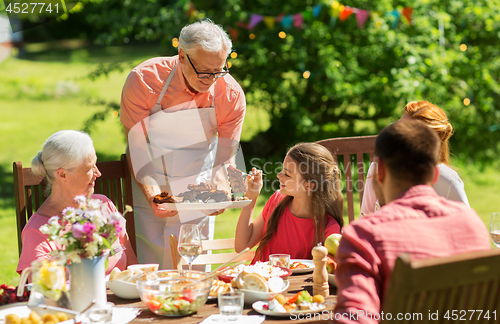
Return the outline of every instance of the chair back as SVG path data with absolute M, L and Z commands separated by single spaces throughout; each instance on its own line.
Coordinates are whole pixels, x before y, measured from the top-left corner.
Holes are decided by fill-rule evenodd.
M 205 240 L 202 241 L 202 248 L 203 252 L 211 252 L 211 254 L 201 254 L 193 261 L 192 265 L 212 265 L 225 263 L 238 254 L 234 250 L 234 245 L 235 239 L 231 238 L 229 239 Z M 188 264 L 180 255 L 178 251 L 178 239 L 176 235 L 172 234 L 170 236 L 170 244 L 172 257 L 174 266 L 176 266 L 178 270 L 182 270 L 184 265 Z M 234 260 L 234 263 L 242 261 L 252 261 L 256 251 L 250 250 Z M 219 253 L 212 253 L 218 250 L 232 250 L 231 252 Z
M 27 222 L 32 215 L 47 198 L 46 191 L 47 184 L 43 176 L 38 176 L 33 174 L 31 168 L 23 168 L 22 163 L 18 161 L 13 163 L 15 201 L 16 207 L 16 212 L 19 256 L 21 254 L 22 246 L 22 242 L 21 233 Z M 124 213 L 126 205 L 133 206 L 131 174 L 128 167 L 127 157 L 124 153 L 119 161 L 99 162 L 96 164 L 101 173 L 101 177 L 97 178 L 95 184 L 95 193 L 106 195 L 115 205 L 120 213 Z M 136 253 L 135 226 L 133 213 L 129 213 L 125 216 L 127 220 L 127 231 L 131 245 Z
M 361 204 L 363 198 L 365 178 L 366 171 L 365 162 L 372 162 L 374 158 L 376 135 L 372 136 L 366 136 L 339 138 L 332 138 L 315 142 L 321 144 L 331 152 L 337 160 L 340 169 L 343 176 L 342 182 L 345 186 L 348 217 L 350 222 L 354 220 L 354 193 L 356 190 L 359 194 L 359 203 Z M 353 185 L 353 179 L 352 164 L 354 163 L 358 181 Z M 342 161 L 339 161 L 339 156 L 342 156 Z
M 382 310 L 384 314 L 392 313 L 392 321 L 387 320 L 387 314 L 383 323 L 393 322 L 398 313 L 407 315 L 406 321 L 399 321 L 407 323 L 436 322 L 450 322 L 444 319 L 460 319 L 459 323 L 498 323 L 500 306 L 500 250 L 488 250 L 445 257 L 411 261 L 408 254 L 404 254 L 397 259 L 384 300 Z

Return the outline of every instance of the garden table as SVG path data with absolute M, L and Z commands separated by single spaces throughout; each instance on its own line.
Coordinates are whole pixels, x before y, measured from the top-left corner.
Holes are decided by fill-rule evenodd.
M 213 314 L 218 314 L 219 312 L 216 301 L 209 301 L 204 305 L 195 313 L 191 315 L 182 317 L 167 317 L 159 316 L 151 312 L 141 300 L 128 300 L 117 297 L 108 289 L 108 301 L 115 303 L 116 307 L 133 307 L 142 309 L 141 314 L 130 323 L 134 324 L 147 323 L 164 323 L 173 324 L 178 323 L 189 324 L 201 322 L 209 316 Z M 265 323 L 285 323 L 298 322 L 302 323 L 311 322 L 311 320 L 318 321 L 322 323 L 332 323 L 333 315 L 334 302 L 336 302 L 336 288 L 330 285 L 330 296 L 324 299 L 327 303 L 326 309 L 314 317 L 307 317 L 308 315 L 301 314 L 300 318 L 292 317 L 293 320 L 287 317 L 278 317 L 266 316 Z M 307 290 L 312 296 L 312 288 L 313 282 L 312 277 L 312 273 L 307 274 L 293 275 L 289 277 L 290 285 L 284 296 L 290 297 L 302 290 Z M 243 315 L 260 315 L 249 305 L 245 304 Z

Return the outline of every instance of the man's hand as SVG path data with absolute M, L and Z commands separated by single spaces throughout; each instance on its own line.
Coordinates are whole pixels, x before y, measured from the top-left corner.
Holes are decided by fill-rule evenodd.
M 174 209 L 169 209 L 162 207 L 159 206 L 159 204 L 153 202 L 154 195 L 151 197 L 150 197 L 149 201 L 152 208 L 156 217 L 161 218 L 166 218 L 176 216 L 178 213 L 178 211 Z

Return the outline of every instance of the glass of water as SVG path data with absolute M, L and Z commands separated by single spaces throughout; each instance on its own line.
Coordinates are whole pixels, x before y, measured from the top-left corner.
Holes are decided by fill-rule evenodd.
M 94 324 L 108 324 L 112 322 L 112 315 L 114 304 L 115 303 L 109 302 L 105 302 L 107 303 L 97 304 L 91 307 L 87 314 L 89 321 L 89 323 Z
M 496 212 L 498 213 L 492 213 L 490 223 L 490 236 L 494 244 L 499 248 L 500 248 L 500 212 Z
M 236 321 L 241 314 L 242 316 L 244 301 L 244 292 L 228 292 L 226 293 L 222 293 L 218 295 L 218 299 L 219 311 L 223 320 L 226 321 Z

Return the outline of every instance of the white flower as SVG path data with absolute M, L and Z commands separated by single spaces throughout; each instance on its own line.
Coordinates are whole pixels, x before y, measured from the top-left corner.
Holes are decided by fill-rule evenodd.
M 89 199 L 87 203 L 88 208 L 93 209 L 95 210 L 100 209 L 102 202 L 101 204 L 101 200 L 97 199 Z
M 57 216 L 53 216 L 49 219 L 48 224 L 49 225 L 53 227 L 59 228 L 60 226 L 59 221 L 59 217 Z
M 86 203 L 87 199 L 86 200 L 86 196 L 82 195 L 79 195 L 75 197 L 74 200 L 81 205 Z
M 43 224 L 45 225 L 42 225 L 39 229 L 42 234 L 46 234 L 48 235 L 52 233 L 51 229 L 48 224 Z
M 99 244 L 98 240 L 95 239 L 95 235 L 97 234 L 94 234 L 94 241 L 86 244 L 85 249 L 88 254 L 93 256 L 97 254 L 99 248 Z
M 107 217 L 109 221 L 114 222 L 118 222 L 120 221 L 122 217 L 120 213 L 118 212 L 115 212 L 108 214 Z
M 73 264 L 74 263 L 79 263 L 81 262 L 81 258 L 78 252 L 79 251 L 71 251 L 67 256 Z

